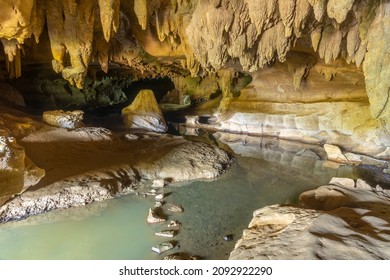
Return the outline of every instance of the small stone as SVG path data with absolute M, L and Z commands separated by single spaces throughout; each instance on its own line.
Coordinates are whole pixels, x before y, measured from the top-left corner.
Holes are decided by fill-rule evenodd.
M 159 216 L 151 209 L 149 209 L 149 213 L 147 218 L 147 222 L 150 224 L 161 223 L 166 221 L 167 220 Z
M 349 161 L 341 151 L 339 147 L 338 147 L 334 145 L 326 144 L 325 143 L 324 148 L 327 154 L 328 160 L 342 163 L 346 163 Z
M 233 235 L 231 234 L 226 234 L 228 235 L 224 235 L 223 238 L 225 241 L 232 241 L 233 239 Z
M 154 208 L 155 206 L 155 208 L 159 208 L 163 206 L 163 203 L 160 201 L 156 201 L 155 204 Z
M 164 257 L 163 260 L 200 260 L 200 257 L 194 256 L 189 255 L 181 253 L 176 253 Z
M 362 190 L 371 191 L 372 189 L 370 185 L 368 184 L 363 180 L 359 179 L 357 179 L 356 186 L 356 187 L 358 190 Z
M 158 180 L 153 180 L 152 187 L 155 188 L 163 188 L 165 185 L 165 181 L 162 179 L 156 179 Z
M 155 200 L 158 201 L 162 201 L 164 197 L 164 194 L 159 194 L 155 196 Z
M 343 178 L 333 177 L 330 182 L 329 184 L 343 187 L 352 189 L 355 188 L 355 183 L 353 179 L 347 178 Z
M 164 230 L 166 231 L 156 232 L 155 235 L 157 236 L 169 238 L 173 238 L 176 234 L 176 232 L 172 230 Z
M 172 227 L 179 228 L 181 226 L 181 222 L 180 224 L 179 222 L 175 220 L 171 220 L 168 225 L 168 228 L 174 228 Z
M 184 211 L 183 207 L 180 205 L 178 205 L 171 203 L 168 206 L 167 211 L 176 213 L 180 213 Z
M 376 188 L 375 188 L 377 192 L 383 192 L 383 188 L 381 186 L 377 185 L 376 184 Z
M 126 134 L 124 137 L 125 140 L 129 141 L 138 140 L 139 138 L 139 136 L 134 134 Z
M 159 244 L 152 247 L 152 251 L 158 254 L 161 254 L 165 252 L 173 249 L 174 247 L 174 245 L 170 242 L 165 242 L 160 244 Z

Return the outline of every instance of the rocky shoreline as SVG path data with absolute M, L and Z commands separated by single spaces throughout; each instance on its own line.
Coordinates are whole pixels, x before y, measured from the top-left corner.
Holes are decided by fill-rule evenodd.
M 132 193 L 137 193 L 137 184 L 142 180 L 166 179 L 173 182 L 200 179 L 213 179 L 220 175 L 230 167 L 232 157 L 222 150 L 204 143 L 198 143 L 182 140 L 181 144 L 171 150 L 160 159 L 150 163 L 140 163 L 136 166 L 124 165 L 113 166 L 97 170 L 61 180 L 36 190 L 28 191 L 18 195 L 2 206 L 0 208 L 0 222 L 6 222 L 12 220 L 23 219 L 29 216 L 38 214 L 60 208 L 66 208 L 82 206 L 97 201 L 118 197 Z M 192 160 L 199 155 L 203 158 L 202 162 Z
M 381 188 L 380 186 L 372 187 L 361 179 L 356 181 L 346 178 L 333 178 L 329 184 L 310 191 L 305 192 L 300 195 L 300 206 L 286 205 L 277 205 L 267 206 L 257 210 L 253 214 L 253 218 L 232 252 L 229 259 L 234 260 L 275 259 L 342 259 L 346 260 L 369 259 L 390 259 L 390 250 L 387 244 L 390 240 L 390 218 L 390 190 Z

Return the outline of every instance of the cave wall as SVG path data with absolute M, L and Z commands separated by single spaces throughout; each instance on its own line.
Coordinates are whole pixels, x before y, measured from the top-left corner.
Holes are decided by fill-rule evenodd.
M 28 63 L 50 63 L 53 69 L 78 88 L 84 88 L 88 67 L 97 62 L 105 73 L 113 63 L 124 67 L 136 78 L 171 77 L 180 90 L 196 92 L 196 98 L 201 98 L 203 80 L 212 79 L 206 84 L 222 92 L 223 97 L 218 112 L 239 111 L 246 113 L 264 113 L 268 107 L 273 114 L 287 115 L 294 110 L 296 115 L 306 115 L 305 110 L 314 110 L 318 116 L 333 112 L 340 125 L 333 125 L 329 120 L 325 130 L 339 132 L 346 135 L 372 134 L 361 138 L 387 146 L 390 122 L 390 83 L 388 78 L 390 73 L 390 39 L 388 27 L 390 23 L 390 2 L 386 0 L 270 0 L 266 1 L 248 0 L 152 0 L 109 1 L 97 0 L 3 0 L 0 15 L 0 39 L 4 48 L 2 56 L 10 79 L 22 75 L 22 65 Z M 232 90 L 232 81 L 238 74 L 252 75 L 253 81 L 247 88 L 240 91 L 240 98 Z M 201 77 L 197 91 L 183 85 L 183 79 L 190 81 L 192 77 Z M 248 119 L 243 119 L 244 126 Z

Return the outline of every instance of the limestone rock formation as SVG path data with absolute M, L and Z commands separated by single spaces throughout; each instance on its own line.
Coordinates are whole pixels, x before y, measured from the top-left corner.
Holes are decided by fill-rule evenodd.
M 4 62 L 7 77 L 20 77 L 22 64 L 49 64 L 75 87 L 84 88 L 88 71 L 96 73 L 90 66 L 97 63 L 105 74 L 115 65 L 133 79 L 170 77 L 175 85 L 174 96 L 181 104 L 188 95 L 192 104 L 209 100 L 219 95 L 223 99 L 214 99 L 217 108 L 208 109 L 208 115 L 213 114 L 220 116 L 214 129 L 253 134 L 259 134 L 319 144 L 329 143 L 337 145 L 343 150 L 366 154 L 389 161 L 390 132 L 389 85 L 389 55 L 390 37 L 388 33 L 390 2 L 386 1 L 358 0 L 266 0 L 228 0 L 208 1 L 170 0 L 92 1 L 46 0 L 4 0 L 0 14 L 0 38 L 4 51 L 0 56 L 0 61 Z M 164 123 L 150 117 L 142 126 L 161 126 L 158 131 L 164 131 Z M 65 84 L 62 89 L 66 96 L 73 93 Z M 46 82 L 39 82 L 37 88 L 46 90 Z M 95 102 L 85 97 L 84 102 Z
M 100 157 L 100 160 L 93 160 L 94 164 L 102 167 L 91 170 L 90 166 L 86 169 L 81 162 L 81 169 L 85 172 L 75 171 L 68 167 L 64 168 L 68 163 L 64 163 L 59 167 L 55 167 L 60 178 L 33 190 L 29 190 L 13 198 L 0 207 L 0 222 L 23 219 L 30 216 L 57 209 L 83 206 L 92 202 L 115 198 L 132 193 L 136 194 L 135 186 L 142 179 L 158 180 L 165 179 L 172 181 L 177 181 L 201 179 L 211 179 L 223 173 L 231 165 L 231 156 L 223 150 L 204 143 L 194 143 L 181 139 L 161 139 L 156 147 L 154 142 L 150 141 L 146 144 L 142 141 L 119 147 L 116 156 L 124 154 L 124 150 L 128 150 L 128 154 L 122 157 L 121 163 L 111 164 L 107 157 Z M 49 137 L 43 142 L 46 149 L 57 150 L 67 143 L 61 138 L 58 139 Z M 80 143 L 77 138 L 69 141 L 76 144 L 77 148 L 89 155 L 94 151 L 104 152 L 95 148 L 89 139 L 89 146 Z M 0 173 L 0 176 L 10 176 L 19 183 L 20 192 L 23 186 L 23 174 L 21 167 L 17 165 L 19 176 L 15 176 L 6 169 L 6 173 Z M 39 135 L 29 141 L 42 139 L 43 135 Z M 129 149 L 129 145 L 133 147 L 143 147 L 135 150 Z M 64 130 L 68 133 L 74 134 L 75 130 Z M 22 165 L 21 158 L 16 158 L 12 161 L 19 159 L 18 164 Z M 84 156 L 82 161 L 91 160 Z M 49 170 L 50 174 L 53 177 L 53 170 Z M 75 157 L 74 151 L 69 157 Z M 109 143 L 109 147 L 115 146 Z M 147 152 L 145 156 L 145 148 Z M 108 154 L 112 156 L 112 152 Z
M 201 142 L 189 142 L 182 144 L 161 158 L 160 158 L 152 163 L 141 163 L 135 167 L 141 172 L 141 176 L 150 179 L 158 178 L 161 179 L 167 179 L 179 182 L 187 180 L 192 180 L 196 178 L 215 178 L 222 174 L 230 165 L 232 159 L 230 155 L 221 149 Z
M 45 170 L 38 167 L 26 156 L 24 148 L 16 143 L 16 138 L 0 136 L 0 198 L 9 196 L 21 193 L 28 188 L 37 184 L 45 174 Z
M 73 129 L 81 127 L 83 123 L 84 112 L 80 110 L 74 111 L 69 111 L 58 110 L 54 111 L 47 111 L 43 113 L 43 121 L 50 125 L 57 127 L 69 129 Z
M 244 230 L 242 238 L 237 242 L 234 251 L 230 254 L 230 259 L 347 259 L 389 259 L 390 251 L 387 245 L 390 239 L 388 232 L 390 207 L 389 191 L 378 188 L 367 187 L 368 184 L 360 180 L 353 187 L 329 185 L 301 194 L 300 200 L 301 204 L 309 209 L 300 208 L 295 206 L 279 205 L 268 206 L 255 211 L 248 229 Z
M 155 98 L 153 91 L 149 90 L 141 90 L 132 104 L 122 110 L 122 114 L 126 123 L 128 127 L 133 128 L 139 128 L 144 129 L 155 132 L 166 132 L 168 128 L 166 124 L 160 108 Z

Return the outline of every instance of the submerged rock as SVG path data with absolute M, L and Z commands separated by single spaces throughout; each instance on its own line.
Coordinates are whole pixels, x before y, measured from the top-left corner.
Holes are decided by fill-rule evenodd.
M 164 257 L 163 260 L 200 260 L 200 257 L 188 255 L 189 254 L 180 253 L 176 253 Z
M 122 110 L 122 115 L 124 119 L 126 124 L 131 128 L 139 128 L 161 133 L 166 132 L 168 128 L 165 122 L 163 115 L 159 106 L 155 98 L 153 91 L 149 90 L 141 90 L 135 99 L 132 104 Z
M 388 243 L 390 239 L 390 198 L 381 192 L 367 187 L 368 184 L 360 180 L 354 188 L 337 185 L 331 185 L 323 186 L 311 191 L 305 192 L 300 196 L 300 202 L 306 209 L 293 206 L 274 205 L 265 207 L 255 211 L 252 220 L 230 256 L 233 260 L 244 259 L 390 259 L 390 250 Z M 364 190 L 360 187 L 364 185 Z
M 43 121 L 50 125 L 61 128 L 72 129 L 78 128 L 82 126 L 83 124 L 84 112 L 80 110 L 72 111 L 54 110 L 56 111 L 47 111 L 43 113 Z
M 167 210 L 167 211 L 175 213 L 180 213 L 184 211 L 183 207 L 181 205 L 177 205 L 172 203 L 170 203 L 166 206 L 168 207 Z

